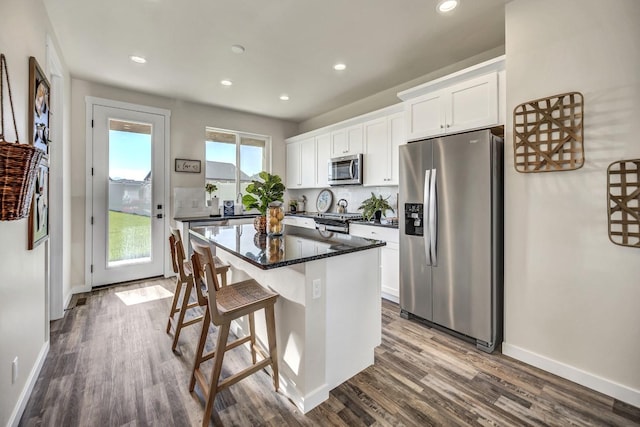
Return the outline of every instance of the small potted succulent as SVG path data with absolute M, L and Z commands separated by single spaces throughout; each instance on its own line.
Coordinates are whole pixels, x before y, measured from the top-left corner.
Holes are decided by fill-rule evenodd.
M 381 195 L 376 197 L 372 191 L 370 198 L 364 200 L 358 209 L 363 211 L 363 216 L 365 220 L 370 221 L 373 217 L 375 223 L 380 223 L 381 216 L 386 216 L 386 211 L 390 210 L 395 213 L 394 209 L 389 205 L 388 200 L 390 196 L 384 199 Z
M 291 213 L 296 213 L 297 209 L 298 201 L 294 199 L 293 199 L 289 201 L 289 209 Z
M 213 196 L 213 194 L 218 188 L 215 184 L 209 183 L 208 182 L 205 186 L 205 190 L 208 194 L 210 198 L 206 201 L 207 206 L 212 206 L 213 202 L 212 201 L 215 196 Z
M 247 186 L 246 191 L 248 194 L 243 195 L 242 202 L 246 210 L 257 209 L 261 215 L 254 220 L 254 226 L 258 233 L 266 233 L 266 214 L 270 203 L 278 201 L 283 203 L 283 198 L 285 187 L 280 176 L 270 174 L 265 171 L 259 172 L 260 181 L 254 180 Z

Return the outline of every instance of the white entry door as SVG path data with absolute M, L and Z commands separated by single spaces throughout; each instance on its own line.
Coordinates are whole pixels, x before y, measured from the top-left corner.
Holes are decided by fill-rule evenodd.
M 165 213 L 164 187 L 165 115 L 93 104 L 93 108 L 92 215 L 92 258 L 91 262 L 92 286 L 97 286 L 157 276 L 163 274 L 165 244 L 164 239 Z

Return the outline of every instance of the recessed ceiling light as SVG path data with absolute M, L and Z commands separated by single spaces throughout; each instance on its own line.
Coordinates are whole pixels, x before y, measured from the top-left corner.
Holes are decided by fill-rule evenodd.
M 290 99 L 288 95 L 284 94 L 280 96 L 280 100 L 284 101 L 288 101 Z
M 231 51 L 237 54 L 241 54 L 245 52 L 245 48 L 241 45 L 232 45 L 231 47 Z
M 338 63 L 333 66 L 334 70 L 341 71 L 346 69 L 346 65 L 343 63 Z
M 233 84 L 230 80 L 224 79 L 223 81 L 222 79 L 220 83 L 225 86 L 231 86 Z
M 442 13 L 446 13 L 451 11 L 455 9 L 459 4 L 459 0 L 440 0 L 437 5 L 437 8 L 438 12 Z
M 130 60 L 137 63 L 142 64 L 146 63 L 148 61 L 143 57 L 134 55 L 130 55 Z

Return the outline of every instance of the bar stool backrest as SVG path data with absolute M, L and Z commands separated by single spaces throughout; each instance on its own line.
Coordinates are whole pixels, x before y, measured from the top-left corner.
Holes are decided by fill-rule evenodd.
M 209 246 L 200 244 L 192 240 L 193 253 L 191 258 L 193 269 L 193 274 L 197 289 L 200 289 L 202 283 L 204 283 L 207 292 L 209 309 L 213 322 L 218 325 L 222 321 L 222 317 L 218 310 L 216 299 L 216 293 L 220 288 L 215 267 L 215 263 Z

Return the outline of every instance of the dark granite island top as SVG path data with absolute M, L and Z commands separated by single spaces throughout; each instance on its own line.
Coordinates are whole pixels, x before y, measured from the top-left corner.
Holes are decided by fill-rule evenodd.
M 257 234 L 252 224 L 242 225 L 194 227 L 190 230 L 190 234 L 238 257 L 264 270 L 276 268 L 350 253 L 385 246 L 384 241 L 366 239 L 345 234 L 308 229 L 287 225 L 282 236 L 270 236 Z

